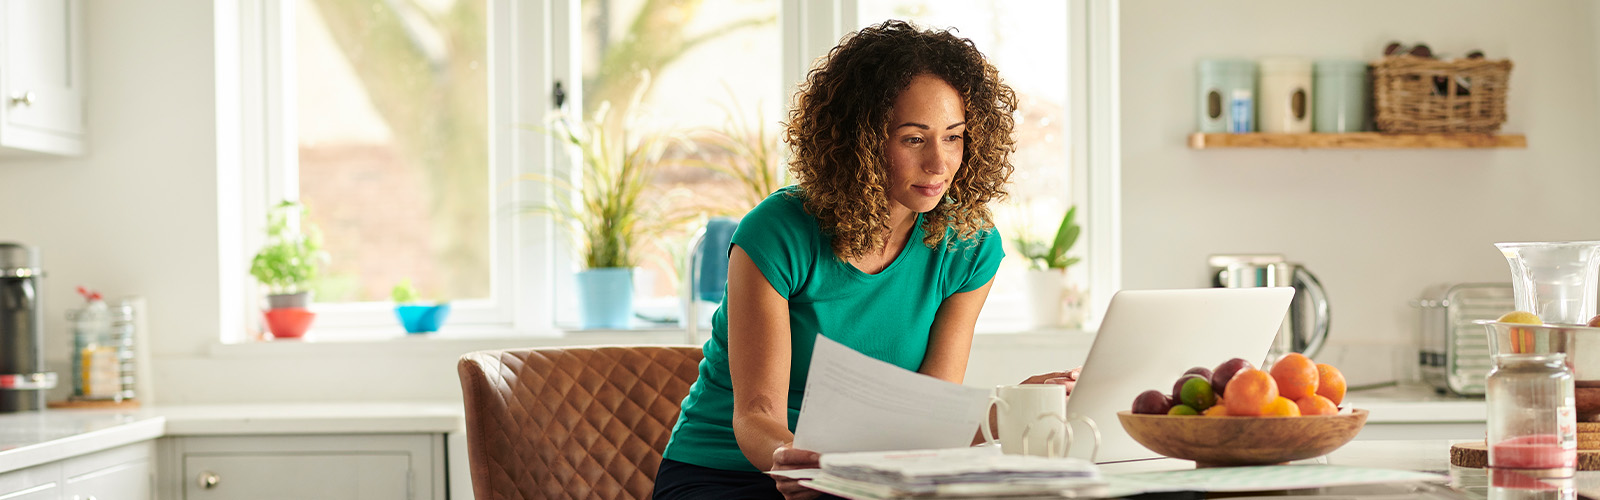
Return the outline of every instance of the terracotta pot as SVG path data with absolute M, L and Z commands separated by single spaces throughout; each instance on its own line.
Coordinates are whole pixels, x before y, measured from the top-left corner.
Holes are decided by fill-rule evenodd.
M 280 308 L 267 310 L 264 314 L 269 331 L 274 338 L 282 339 L 287 338 L 302 338 L 315 318 L 315 314 L 306 308 Z

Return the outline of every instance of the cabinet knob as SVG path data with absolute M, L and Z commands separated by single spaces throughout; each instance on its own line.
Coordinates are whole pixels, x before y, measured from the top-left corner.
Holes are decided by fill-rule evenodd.
M 216 487 L 220 480 L 220 476 L 213 472 L 207 471 L 201 473 L 198 478 L 198 484 L 205 489 L 212 489 Z
M 35 101 L 35 94 L 31 91 L 27 91 L 18 96 L 14 96 L 10 98 L 10 101 L 13 106 L 31 106 Z

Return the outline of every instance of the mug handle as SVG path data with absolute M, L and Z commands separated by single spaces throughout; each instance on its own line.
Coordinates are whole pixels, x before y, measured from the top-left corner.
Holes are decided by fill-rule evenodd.
M 1068 422 L 1065 426 L 1068 436 L 1068 441 L 1067 445 L 1069 450 L 1072 442 L 1072 429 L 1071 420 L 1077 420 L 1083 422 L 1089 429 L 1093 438 L 1093 444 L 1088 462 L 1093 463 L 1096 461 L 1099 448 L 1102 442 L 1102 436 L 1095 421 L 1091 418 L 1080 414 L 1072 414 L 1065 417 Z M 1063 450 L 1063 456 L 1065 455 L 1067 450 Z
M 1021 454 L 1030 455 L 1028 436 L 1035 425 L 1042 421 L 1047 420 L 1061 424 L 1059 429 L 1065 429 L 1066 440 L 1059 452 L 1054 448 L 1058 440 L 1058 428 L 1052 428 L 1046 436 L 1046 443 L 1045 458 L 1058 458 L 1063 456 L 1070 447 L 1073 439 L 1073 433 L 1068 418 L 1051 412 L 1046 412 L 1039 415 L 1027 426 L 1023 430 L 1021 437 L 1022 450 Z
M 996 395 L 991 397 L 980 420 L 980 429 L 986 446 L 993 446 L 997 444 L 997 438 L 993 434 L 989 424 L 990 419 L 989 415 L 996 405 L 1009 412 L 1009 404 L 1005 401 Z

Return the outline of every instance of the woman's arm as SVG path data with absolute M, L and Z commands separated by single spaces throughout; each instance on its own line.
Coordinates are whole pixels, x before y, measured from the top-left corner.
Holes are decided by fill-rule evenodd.
M 749 461 L 760 470 L 770 470 L 774 462 L 774 450 L 793 441 L 793 435 L 788 428 L 788 407 L 789 377 L 792 357 L 788 307 L 787 300 L 778 293 L 746 253 L 735 244 L 730 251 L 727 292 L 728 354 L 734 401 L 732 423 L 739 448 Z
M 993 277 L 989 282 L 977 289 L 952 295 L 944 300 L 937 311 L 931 328 L 928 348 L 918 372 L 957 384 L 963 381 L 969 358 L 976 320 L 993 284 Z

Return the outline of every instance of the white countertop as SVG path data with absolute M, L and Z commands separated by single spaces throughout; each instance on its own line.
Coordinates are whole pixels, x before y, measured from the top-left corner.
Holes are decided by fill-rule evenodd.
M 463 407 L 459 404 L 417 403 L 291 403 L 287 404 L 240 404 L 161 406 L 137 410 L 141 413 L 165 418 L 167 436 L 293 434 L 431 433 L 460 432 L 464 427 Z
M 157 438 L 163 435 L 165 420 L 159 416 L 99 411 L 50 411 L 0 414 L 0 473 L 64 459 Z
M 1346 395 L 1344 406 L 1367 409 L 1370 413 L 1367 422 L 1383 424 L 1464 423 L 1481 423 L 1486 421 L 1486 407 L 1483 398 L 1466 398 L 1438 395 L 1431 387 L 1419 385 L 1396 386 L 1351 392 Z
M 282 403 L 274 404 L 239 404 L 152 406 L 128 410 L 55 409 L 38 412 L 0 414 L 0 473 L 152 439 L 174 436 L 407 433 L 456 433 L 464 429 L 463 410 L 459 403 Z M 1370 410 L 1368 424 L 1445 423 L 1484 422 L 1484 400 L 1438 396 L 1428 387 L 1400 386 L 1349 393 L 1347 405 Z

